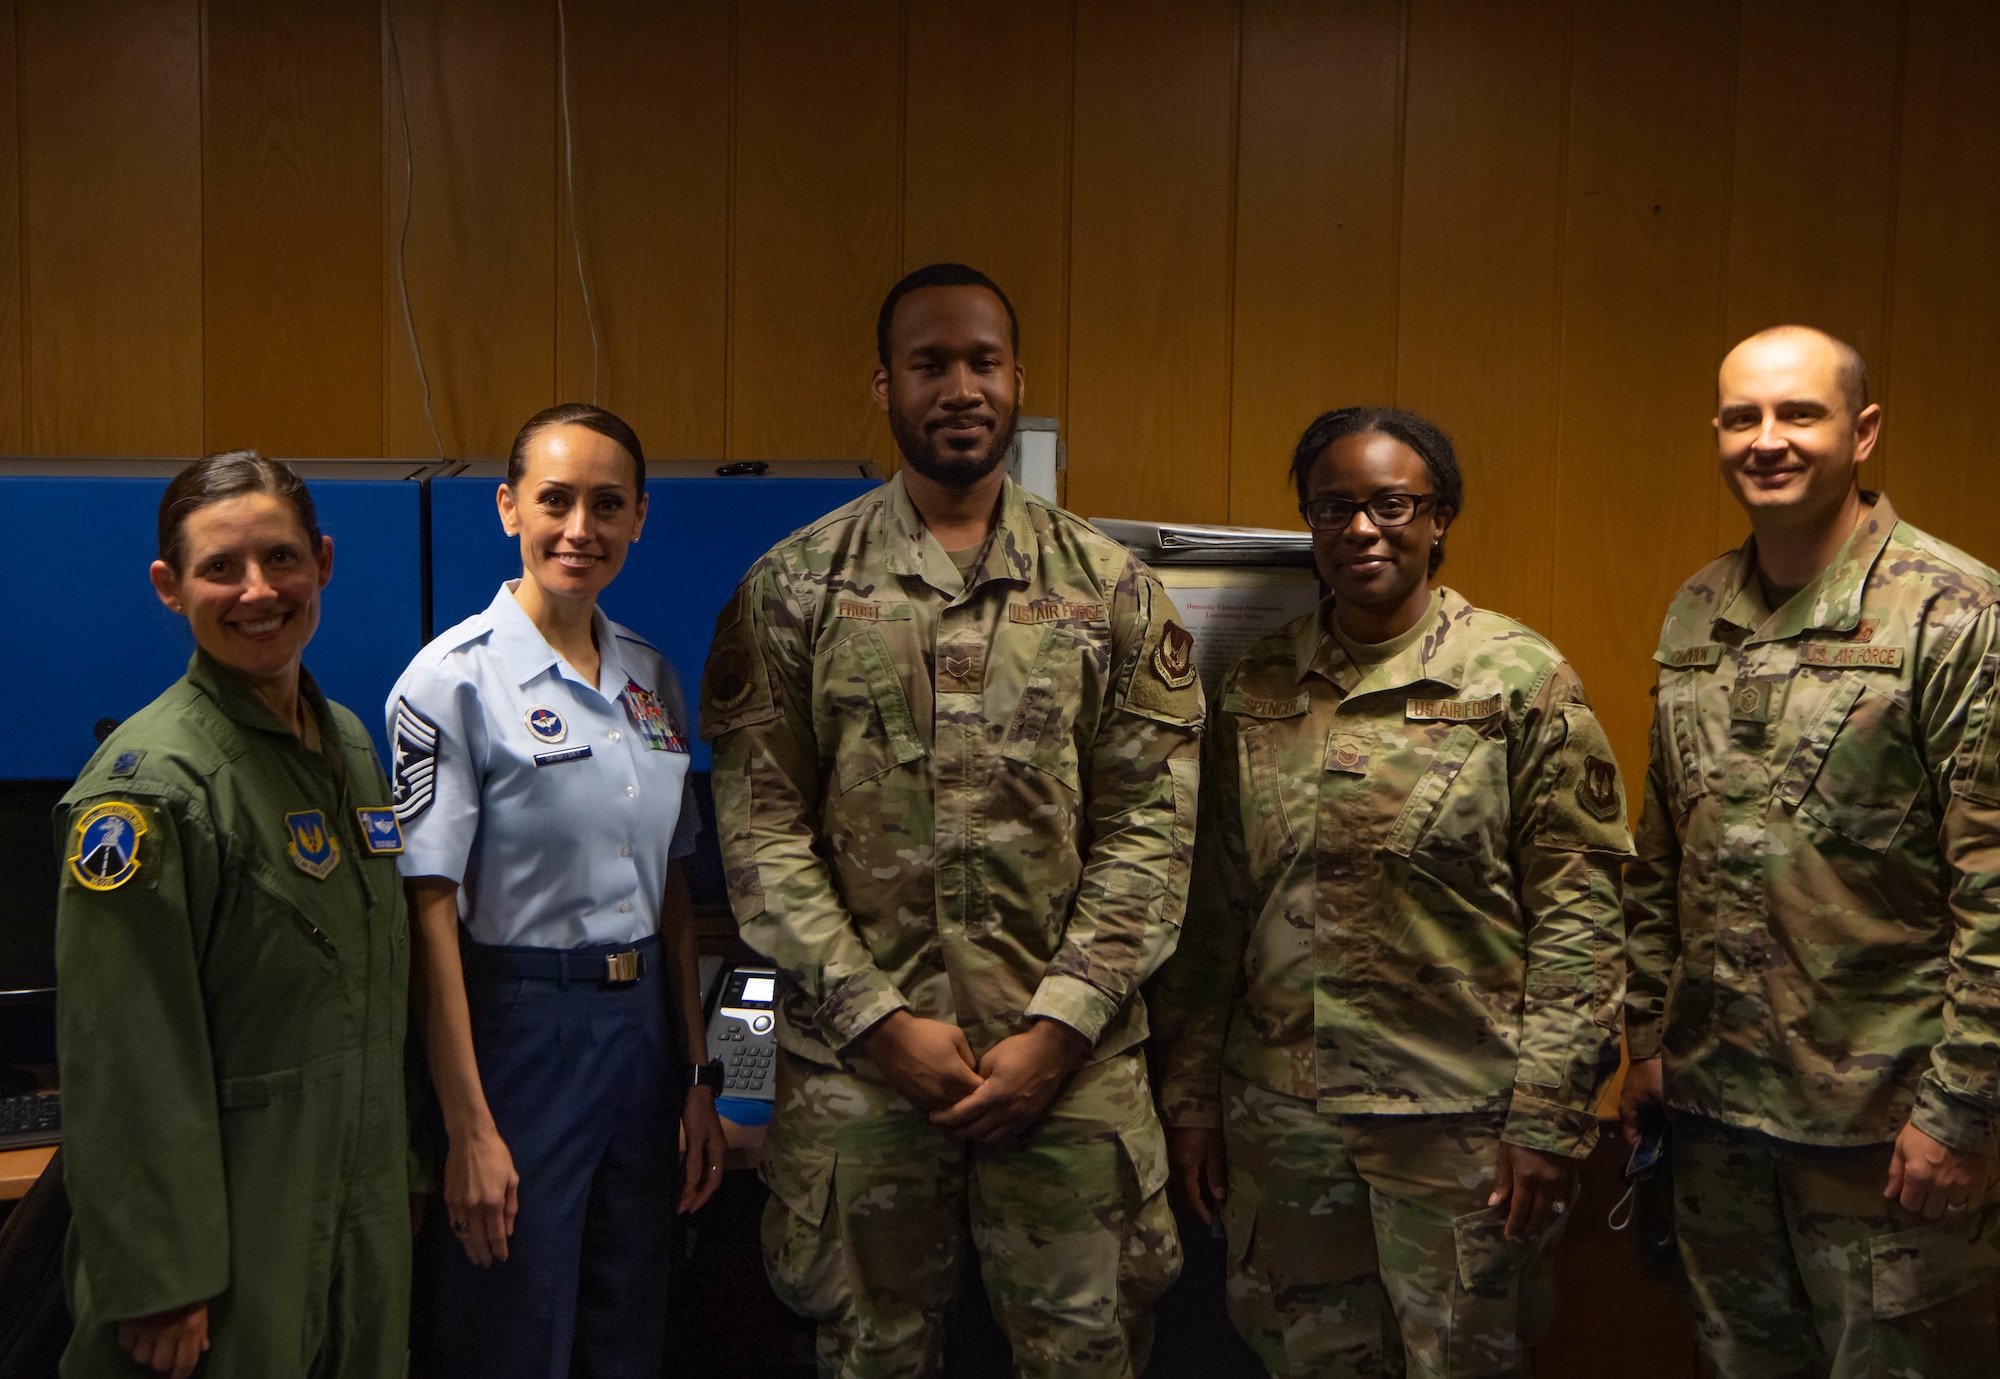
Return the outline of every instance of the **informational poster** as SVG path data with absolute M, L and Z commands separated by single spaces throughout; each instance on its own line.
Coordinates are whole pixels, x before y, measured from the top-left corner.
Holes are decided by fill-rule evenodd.
M 1320 596 L 1315 571 L 1305 567 L 1195 566 L 1161 564 L 1154 567 L 1180 612 L 1185 626 L 1194 637 L 1197 667 L 1204 689 L 1213 701 L 1231 667 L 1262 637 L 1316 607 Z

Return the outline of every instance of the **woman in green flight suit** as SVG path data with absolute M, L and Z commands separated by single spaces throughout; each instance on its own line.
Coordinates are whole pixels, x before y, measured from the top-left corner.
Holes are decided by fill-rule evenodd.
M 75 1211 L 68 1252 L 75 1331 L 61 1366 L 64 1376 L 189 1375 L 199 1361 L 205 1376 L 400 1376 L 405 1361 L 409 1257 L 402 1066 L 408 939 L 388 786 L 361 722 L 323 697 L 301 663 L 332 568 L 332 541 L 318 532 L 311 496 L 293 472 L 249 451 L 198 460 L 174 478 L 162 500 L 153 584 L 163 603 L 188 619 L 197 647 L 186 676 L 111 734 L 56 811 L 62 853 L 58 932 L 59 1043 L 66 1127 L 66 1183 Z

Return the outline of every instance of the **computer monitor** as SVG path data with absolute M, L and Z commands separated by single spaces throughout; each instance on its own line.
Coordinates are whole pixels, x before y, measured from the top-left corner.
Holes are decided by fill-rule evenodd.
M 59 860 L 51 820 L 52 810 L 71 783 L 63 780 L 0 780 L 0 1066 L 54 1063 L 55 927 Z

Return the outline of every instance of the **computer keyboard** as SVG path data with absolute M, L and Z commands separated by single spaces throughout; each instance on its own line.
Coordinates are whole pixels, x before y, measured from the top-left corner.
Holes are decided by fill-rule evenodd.
M 0 1095 L 0 1151 L 26 1148 L 59 1143 L 62 1137 L 59 1092 Z

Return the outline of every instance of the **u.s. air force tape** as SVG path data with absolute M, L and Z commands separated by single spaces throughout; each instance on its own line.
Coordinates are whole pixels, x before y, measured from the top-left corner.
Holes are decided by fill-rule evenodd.
M 393 788 L 390 804 L 398 821 L 405 822 L 422 813 L 433 802 L 435 788 L 435 769 L 439 738 L 438 727 L 410 704 L 406 698 L 398 697 L 392 727 Z

